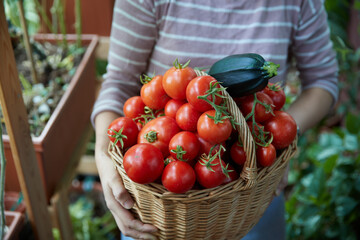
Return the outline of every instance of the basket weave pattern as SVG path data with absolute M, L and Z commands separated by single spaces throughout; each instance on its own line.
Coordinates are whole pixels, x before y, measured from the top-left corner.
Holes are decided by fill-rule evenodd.
M 138 184 L 130 180 L 122 166 L 123 154 L 118 147 L 114 147 L 110 143 L 108 151 L 116 167 L 122 178 L 125 187 L 135 200 L 135 205 L 132 211 L 142 222 L 152 224 L 159 229 L 157 237 L 164 240 L 173 239 L 239 239 L 246 235 L 261 217 L 268 206 L 281 179 L 285 172 L 289 160 L 295 153 L 297 149 L 297 139 L 287 148 L 283 150 L 271 167 L 257 169 L 256 163 L 255 144 L 250 131 L 243 116 L 235 103 L 225 90 L 224 95 L 226 96 L 228 111 L 235 119 L 240 124 L 236 126 L 243 143 L 247 158 L 242 171 L 238 180 L 215 188 L 198 190 L 191 190 L 184 194 L 177 194 L 169 192 L 160 184 L 155 183 L 147 184 Z

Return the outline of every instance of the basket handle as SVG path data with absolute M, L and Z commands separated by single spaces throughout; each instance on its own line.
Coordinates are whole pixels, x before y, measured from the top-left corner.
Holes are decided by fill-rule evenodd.
M 257 170 L 256 160 L 255 147 L 254 141 L 250 130 L 247 125 L 247 123 L 244 117 L 240 111 L 236 103 L 228 93 L 225 89 L 223 93 L 226 98 L 226 102 L 229 113 L 233 116 L 236 123 L 240 123 L 235 126 L 244 145 L 244 150 L 246 154 L 246 160 L 244 164 L 243 168 L 239 176 L 246 182 L 244 189 L 250 189 L 256 184 Z M 198 77 L 199 76 L 204 76 L 209 75 L 205 72 L 197 69 L 194 69 Z

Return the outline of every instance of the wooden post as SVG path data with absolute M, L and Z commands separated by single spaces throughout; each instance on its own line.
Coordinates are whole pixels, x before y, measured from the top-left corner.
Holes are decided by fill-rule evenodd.
M 28 119 L 22 96 L 21 86 L 18 78 L 18 74 L 7 25 L 3 4 L 1 2 L 0 7 L 0 98 L 2 110 L 5 117 L 6 128 L 10 139 L 10 144 L 21 188 L 27 207 L 27 212 L 35 234 L 38 239 L 43 240 L 53 239 L 51 222 L 48 210 L 47 208 L 48 204 L 46 200 L 44 187 L 41 178 L 37 160 L 30 135 L 29 126 L 27 120 Z

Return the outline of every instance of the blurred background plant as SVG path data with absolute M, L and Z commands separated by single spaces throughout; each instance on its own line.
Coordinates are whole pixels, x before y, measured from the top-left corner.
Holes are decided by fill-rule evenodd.
M 360 50 L 349 37 L 349 28 L 351 19 L 350 11 L 356 14 L 357 28 L 350 29 L 351 33 L 358 37 L 359 31 L 358 18 L 360 7 L 360 1 L 329 0 L 325 2 L 334 50 L 336 51 L 339 65 L 339 85 L 340 91 L 339 100 L 332 113 L 317 126 L 300 137 L 298 155 L 290 162 L 289 185 L 286 192 L 287 200 L 286 205 L 287 239 L 360 239 L 360 190 L 360 158 L 359 154 L 360 144 L 359 87 L 359 79 L 360 73 L 359 68 Z
M 85 51 L 85 48 L 81 46 L 81 27 L 80 0 L 74 1 L 75 17 L 75 26 L 77 38 L 75 43 L 68 43 L 66 32 L 63 1 L 59 0 L 54 0 L 50 10 L 51 14 L 51 18 L 46 14 L 46 10 L 39 2 L 39 0 L 4 0 L 5 12 L 8 22 L 8 28 L 12 42 L 18 72 L 23 91 L 24 102 L 28 113 L 31 136 L 39 136 L 47 123 L 74 75 Z M 56 45 L 46 42 L 41 42 L 36 39 L 36 35 L 40 30 L 42 23 L 44 23 L 58 39 Z M 6 135 L 6 129 L 1 112 L 0 117 L 2 121 L 4 132 Z

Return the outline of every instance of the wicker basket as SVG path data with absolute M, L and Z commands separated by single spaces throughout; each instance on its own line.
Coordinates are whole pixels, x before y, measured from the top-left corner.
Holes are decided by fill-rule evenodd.
M 245 120 L 232 98 L 224 91 L 227 101 L 228 111 L 240 125 L 236 126 L 248 157 L 238 180 L 212 189 L 191 190 L 184 194 L 177 194 L 169 192 L 160 184 L 155 183 L 147 184 L 138 184 L 130 180 L 125 171 L 122 164 L 123 154 L 118 148 L 110 144 L 108 150 L 121 177 L 126 188 L 135 200 L 133 212 L 142 222 L 156 226 L 159 230 L 157 235 L 159 239 L 235 239 L 239 239 L 246 235 L 259 220 L 268 206 L 280 181 L 284 174 L 289 160 L 296 153 L 297 139 L 287 148 L 282 151 L 273 165 L 269 167 L 258 169 L 256 165 L 255 144 Z

